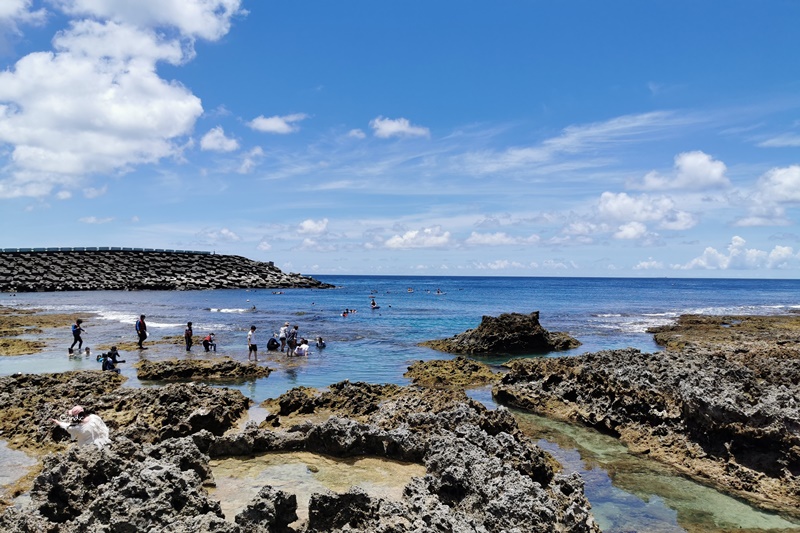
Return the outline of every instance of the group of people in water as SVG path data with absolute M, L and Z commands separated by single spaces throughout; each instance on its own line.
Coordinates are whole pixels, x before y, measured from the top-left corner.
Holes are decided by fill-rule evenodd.
M 289 356 L 309 356 L 309 341 L 305 338 L 299 336 L 299 325 L 291 326 L 290 322 L 285 322 L 278 332 L 268 339 L 266 347 L 268 351 L 279 351 Z M 258 361 L 258 348 L 256 340 L 256 335 L 257 327 L 252 325 L 247 335 L 248 353 L 248 360 L 253 360 Z M 316 344 L 317 348 L 324 348 L 326 344 L 322 337 L 317 337 Z
M 289 322 L 285 322 L 278 332 L 267 340 L 267 351 L 279 351 L 289 356 L 309 356 L 309 341 L 299 336 L 299 325 L 291 326 Z M 113 345 L 108 352 L 99 354 L 96 359 L 102 364 L 101 369 L 120 373 L 116 365 L 126 361 L 119 359 L 118 347 Z M 81 334 L 85 332 L 82 319 L 77 319 L 72 326 L 73 342 L 67 351 L 70 357 L 81 355 L 83 340 Z M 139 350 L 149 349 L 143 344 L 148 337 L 146 317 L 143 313 L 135 322 L 135 329 L 138 341 L 137 346 Z M 253 324 L 247 334 L 248 360 L 258 361 L 257 327 Z M 186 325 L 184 332 L 184 341 L 186 352 L 190 352 L 194 342 L 193 324 L 190 320 Z M 203 338 L 202 343 L 205 352 L 217 351 L 216 333 L 210 332 Z M 316 342 L 317 348 L 322 349 L 327 345 L 322 337 L 317 337 Z M 90 347 L 85 347 L 85 357 L 91 356 Z M 74 348 L 77 343 L 77 352 Z

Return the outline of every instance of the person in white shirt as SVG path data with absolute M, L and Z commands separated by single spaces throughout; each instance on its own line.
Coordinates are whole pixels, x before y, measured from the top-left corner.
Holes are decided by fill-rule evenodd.
M 299 345 L 298 344 L 294 351 L 294 355 L 299 356 L 307 356 L 309 348 L 307 339 L 302 339 Z
M 284 326 L 280 328 L 279 333 L 279 339 L 281 344 L 280 349 L 282 353 L 285 351 L 286 347 L 287 332 L 290 325 L 290 322 L 285 322 Z
M 249 332 L 247 336 L 248 350 L 248 360 L 253 356 L 255 361 L 258 362 L 257 355 L 257 349 L 256 338 L 255 333 L 257 329 L 255 325 L 252 325 Z
M 50 419 L 53 423 L 65 430 L 76 440 L 78 445 L 94 444 L 98 449 L 110 443 L 108 427 L 98 415 L 92 414 L 85 414 L 84 408 L 78 404 L 68 411 L 70 421 L 61 421 L 54 419 Z

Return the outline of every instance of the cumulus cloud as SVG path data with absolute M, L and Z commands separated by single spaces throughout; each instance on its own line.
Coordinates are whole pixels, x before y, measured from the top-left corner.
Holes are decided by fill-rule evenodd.
M 640 188 L 647 190 L 673 190 L 677 189 L 690 190 L 702 190 L 714 188 L 729 187 L 730 183 L 725 174 L 727 167 L 723 162 L 714 159 L 700 150 L 678 154 L 674 159 L 674 171 L 672 175 L 664 176 L 655 171 L 648 173 L 644 178 Z
M 366 135 L 361 129 L 353 129 L 348 132 L 348 137 L 359 139 L 363 139 L 367 136 Z
M 272 247 L 270 243 L 264 239 L 262 239 L 257 246 L 257 250 L 262 251 L 267 251 L 271 250 Z
M 472 232 L 470 236 L 465 240 L 465 243 L 471 245 L 494 246 L 522 244 L 533 244 L 538 243 L 540 239 L 538 235 L 532 235 L 528 237 L 517 237 L 511 236 L 504 232 L 486 233 Z
M 0 142 L 9 146 L 6 164 L 6 178 L 0 181 L 0 197 L 48 195 L 55 187 L 74 188 L 88 175 L 124 172 L 139 164 L 155 162 L 163 158 L 178 155 L 182 148 L 177 139 L 189 134 L 202 111 L 200 100 L 180 84 L 162 79 L 157 75 L 156 64 L 162 61 L 177 65 L 186 59 L 186 51 L 178 40 L 170 40 L 150 29 L 136 27 L 124 22 L 81 20 L 72 24 L 53 39 L 54 52 L 34 52 L 22 58 L 11 68 L 0 73 Z M 61 3 L 66 8 L 76 7 L 78 3 Z
M 0 31 L 4 27 L 12 31 L 16 31 L 16 24 L 21 23 L 38 23 L 44 21 L 47 12 L 43 9 L 32 10 L 32 0 L 3 0 L 0 4 Z
M 750 199 L 747 216 L 743 217 L 736 222 L 737 226 L 789 225 L 785 212 L 786 208 L 800 204 L 800 165 L 793 165 L 788 167 L 778 167 L 771 169 L 762 175 L 757 182 L 755 192 Z
M 180 155 L 183 145 L 178 139 L 189 134 L 202 111 L 200 100 L 181 84 L 158 77 L 156 66 L 159 61 L 179 65 L 194 57 L 194 40 L 199 39 L 217 40 L 229 31 L 232 17 L 241 13 L 241 0 L 50 0 L 49 5 L 75 19 L 53 39 L 53 51 L 34 51 L 0 74 L 0 142 L 9 148 L 1 157 L 5 160 L 5 178 L 0 181 L 0 198 L 48 195 L 55 189 L 67 190 L 79 186 L 88 175 L 123 173 L 138 165 Z M 33 11 L 28 0 L 4 0 L 0 5 L 0 25 L 44 18 L 44 10 Z
M 650 258 L 646 261 L 641 261 L 632 268 L 635 270 L 656 270 L 664 268 L 664 264 L 660 261 L 655 260 Z
M 647 234 L 647 227 L 639 221 L 633 221 L 619 226 L 618 231 L 614 234 L 614 238 L 618 239 L 629 240 L 644 238 Z
M 299 224 L 297 231 L 300 234 L 316 235 L 323 234 L 327 229 L 328 224 L 329 220 L 325 218 L 317 221 L 310 219 L 305 220 Z
M 217 40 L 229 32 L 232 17 L 241 13 L 241 0 L 137 0 L 133 2 L 126 0 L 50 0 L 68 15 L 80 17 L 87 16 L 130 24 L 140 27 L 164 27 L 175 28 L 183 36 L 213 40 Z
M 598 203 L 598 211 L 601 217 L 627 222 L 654 222 L 661 228 L 673 230 L 684 230 L 692 227 L 698 223 L 692 214 L 677 209 L 673 200 L 667 196 L 652 197 L 646 194 L 637 196 L 631 196 L 626 193 L 619 193 L 603 192 Z
M 407 118 L 390 119 L 380 116 L 370 121 L 370 126 L 373 130 L 375 136 L 379 138 L 402 137 L 430 137 L 430 132 L 428 128 L 419 126 L 413 126 Z
M 229 138 L 225 135 L 224 129 L 220 126 L 217 126 L 208 131 L 201 139 L 200 146 L 202 150 L 206 150 L 222 152 L 229 152 L 237 150 L 239 147 L 239 143 L 235 139 Z
M 678 264 L 672 265 L 672 269 L 683 270 L 703 269 L 708 270 L 753 270 L 762 268 L 777 269 L 796 268 L 800 263 L 800 254 L 795 254 L 791 247 L 781 246 L 776 246 L 769 251 L 746 247 L 746 241 L 738 236 L 734 236 L 727 248 L 727 252 L 721 252 L 712 247 L 707 247 L 701 255 L 682 265 Z
M 299 131 L 299 126 L 295 124 L 309 117 L 305 114 L 300 113 L 281 116 L 265 117 L 261 115 L 249 122 L 248 126 L 254 130 L 266 133 L 281 134 L 287 134 Z
M 449 244 L 451 235 L 450 232 L 444 231 L 438 226 L 429 228 L 425 228 L 418 230 L 410 230 L 401 235 L 396 235 L 386 240 L 383 246 L 393 249 L 428 248 L 440 247 Z
M 527 268 L 527 265 L 516 261 L 511 261 L 502 259 L 504 260 L 497 260 L 487 263 L 474 263 L 475 269 L 480 270 L 499 270 L 516 269 Z
M 205 241 L 212 242 L 237 242 L 242 239 L 234 232 L 227 228 L 222 228 L 218 230 L 214 229 L 205 229 L 197 233 L 198 237 Z

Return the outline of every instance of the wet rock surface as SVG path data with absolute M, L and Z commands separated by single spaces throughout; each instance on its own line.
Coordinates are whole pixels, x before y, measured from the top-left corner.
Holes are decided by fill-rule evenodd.
M 1 436 L 9 441 L 10 447 L 36 453 L 62 451 L 70 446 L 69 435 L 64 431 L 53 426 L 49 419 L 61 417 L 70 407 L 78 404 L 101 417 L 114 435 L 123 435 L 137 442 L 152 443 L 169 437 L 184 436 L 206 429 L 219 434 L 233 425 L 247 410 L 251 401 L 237 391 L 200 384 L 172 384 L 161 387 L 136 389 L 123 387 L 124 378 L 113 372 L 84 371 L 53 374 L 28 374 L 0 377 L 0 399 L 6 407 L 0 421 Z
M 668 348 L 665 352 L 647 354 L 631 349 L 599 352 L 576 357 L 517 360 L 508 363 L 509 372 L 493 390 L 496 400 L 553 418 L 577 421 L 619 437 L 632 451 L 645 454 L 679 469 L 684 474 L 765 507 L 800 516 L 800 361 L 797 350 L 800 316 L 781 317 L 682 317 L 675 325 L 658 329 L 657 339 Z
M 208 360 L 207 359 L 185 360 L 150 361 L 142 360 L 136 364 L 137 374 L 138 379 L 148 381 L 193 380 L 246 379 L 268 377 L 272 371 L 271 368 L 255 363 L 242 363 L 227 357 Z
M 104 403 L 108 389 L 87 372 L 68 378 L 75 389 L 91 394 L 111 429 L 111 444 L 103 448 L 71 446 L 44 457 L 41 474 L 36 477 L 27 507 L 6 509 L 0 516 L 0 530 L 56 532 L 100 531 L 357 532 L 450 531 L 454 532 L 547 531 L 596 531 L 580 477 L 555 474 L 550 457 L 520 432 L 513 417 L 503 408 L 492 412 L 458 392 L 341 382 L 324 391 L 295 390 L 270 403 L 282 410 L 259 426 L 251 422 L 242 430 L 237 430 L 232 415 L 247 401 L 237 392 L 182 383 L 139 392 L 154 405 L 149 409 L 180 409 L 176 416 L 150 417 L 161 422 L 160 431 L 148 431 L 137 424 L 137 413 L 149 408 L 118 390 L 126 403 Z M 296 501 L 292 494 L 266 485 L 243 511 L 225 521 L 219 503 L 209 496 L 204 487 L 214 483 L 209 465 L 210 457 L 247 456 L 264 452 L 302 450 L 342 457 L 370 455 L 424 464 L 426 476 L 412 479 L 399 502 L 373 496 L 356 487 L 342 494 L 329 492 L 311 497 L 308 522 L 296 523 Z M 231 404 L 206 423 L 191 423 L 227 399 Z M 111 423 L 129 417 L 136 428 Z M 321 415 L 331 409 L 342 411 L 321 421 Z M 55 401 L 41 393 L 40 404 Z M 3 394 L 12 386 L 5 382 Z M 41 433 L 53 435 L 49 427 Z
M 579 346 L 580 342 L 565 333 L 547 331 L 540 324 L 538 311 L 526 315 L 519 313 L 503 313 L 497 317 L 483 316 L 481 323 L 478 327 L 446 339 L 426 341 L 419 344 L 441 351 L 457 354 L 482 355 L 513 354 L 533 354 L 572 349 Z
M 184 252 L 152 251 L 110 251 L 8 252 L 0 253 L 0 292 L 38 292 L 92 290 L 192 290 L 234 288 L 329 288 L 333 286 L 303 275 L 283 272 L 272 263 L 255 261 L 239 256 Z
M 433 388 L 443 388 L 462 389 L 471 387 L 484 386 L 498 381 L 501 375 L 492 371 L 488 365 L 468 359 L 464 356 L 459 356 L 450 361 L 443 360 L 421 361 L 415 363 L 410 366 L 404 376 L 412 380 L 413 384 Z

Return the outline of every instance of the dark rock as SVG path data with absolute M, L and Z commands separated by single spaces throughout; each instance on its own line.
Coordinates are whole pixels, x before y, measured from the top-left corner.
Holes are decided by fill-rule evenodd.
M 685 474 L 764 507 L 800 516 L 800 409 L 797 365 L 792 377 L 785 372 L 794 362 L 783 359 L 772 360 L 771 366 L 783 368 L 774 382 L 758 376 L 744 361 L 762 370 L 770 365 L 767 349 L 760 363 L 753 363 L 753 353 L 746 360 L 732 350 L 721 353 L 698 349 L 650 354 L 628 349 L 593 353 L 575 357 L 515 360 L 507 364 L 510 370 L 492 392 L 498 401 L 553 418 L 577 421 L 618 437 L 634 452 L 641 452 L 675 467 Z
M 580 345 L 579 341 L 564 333 L 546 331 L 539 322 L 539 311 L 527 315 L 516 313 L 504 313 L 497 317 L 483 316 L 481 323 L 476 329 L 471 329 L 447 339 L 426 341 L 419 344 L 438 350 L 450 353 L 479 355 L 484 354 L 538 354 L 571 349 Z
M 136 364 L 138 379 L 154 381 L 183 380 L 197 379 L 203 380 L 253 378 L 268 377 L 273 369 L 254 363 L 241 363 L 227 357 L 208 360 L 182 360 L 152 361 L 142 360 Z
M 0 252 L 0 292 L 42 292 L 72 290 L 197 290 L 227 288 L 329 288 L 333 286 L 299 274 L 285 274 L 271 262 L 260 262 L 237 256 L 191 252 L 106 250 L 102 251 L 44 251 L 32 253 Z

